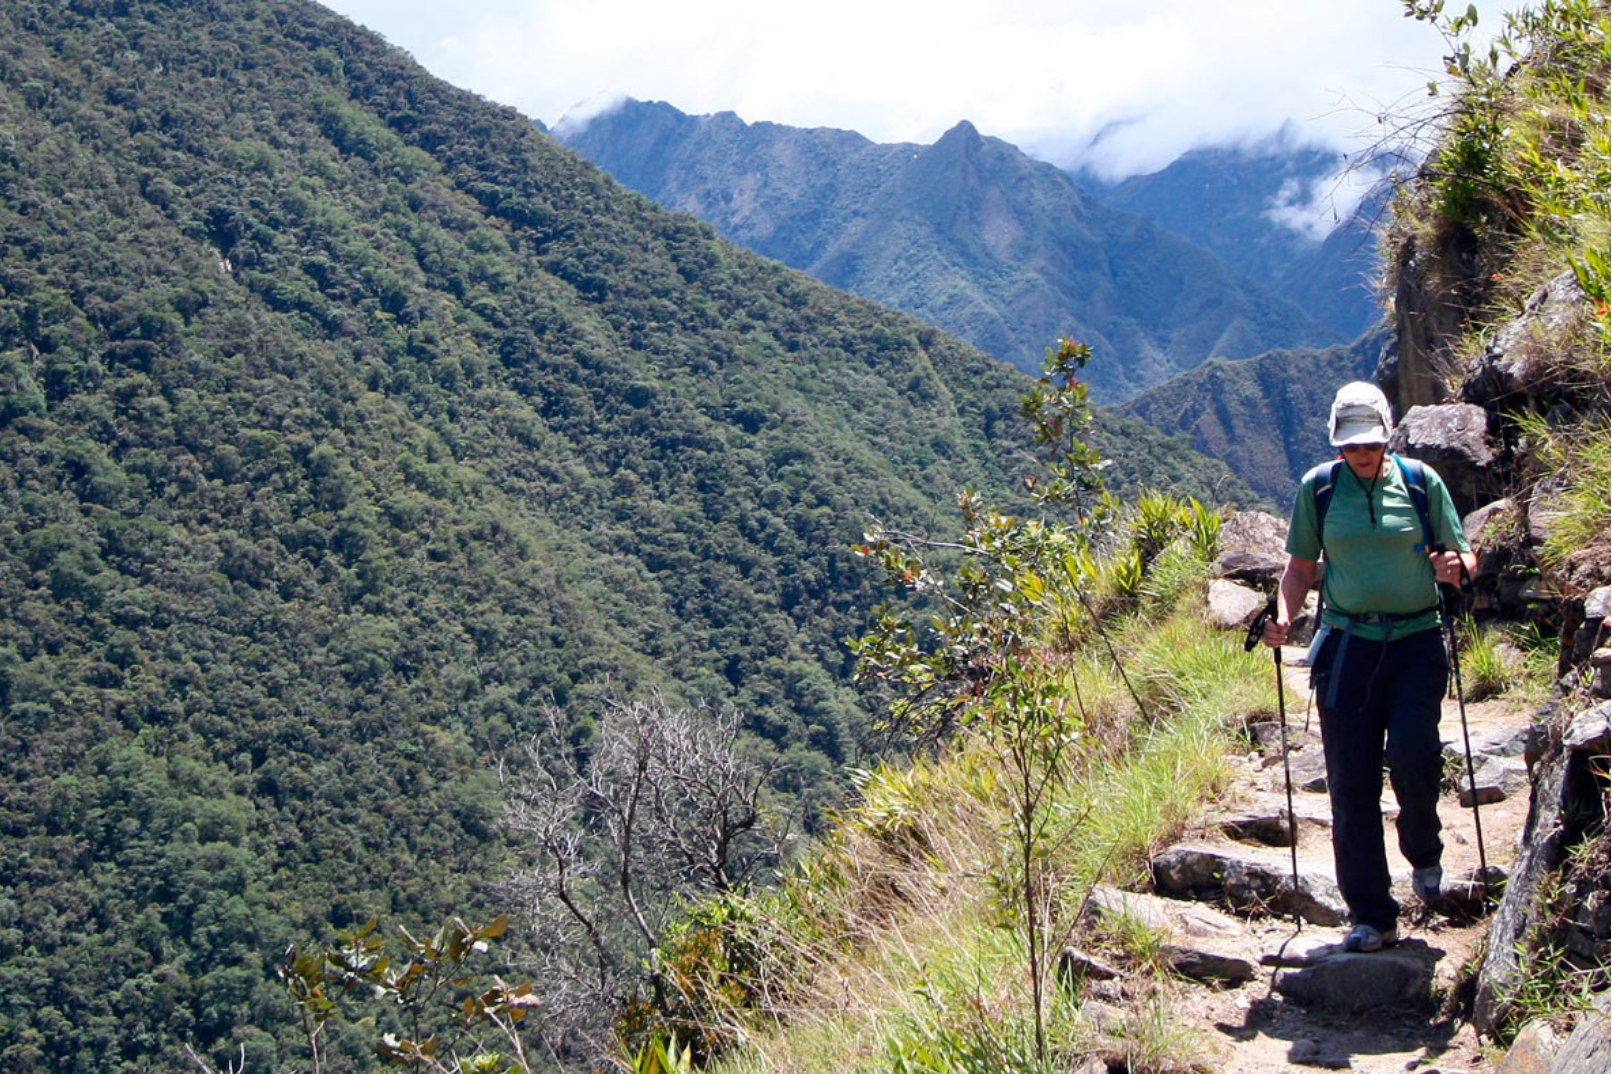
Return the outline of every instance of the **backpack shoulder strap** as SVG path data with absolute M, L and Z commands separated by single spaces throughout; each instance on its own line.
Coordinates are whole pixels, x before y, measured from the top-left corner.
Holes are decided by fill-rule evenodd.
M 1426 551 L 1435 544 L 1431 520 L 1425 466 L 1420 460 L 1405 457 L 1395 454 L 1393 458 L 1403 474 L 1412 500 L 1418 514 L 1425 543 L 1417 550 Z
M 1341 468 L 1345 464 L 1341 458 L 1328 463 L 1323 463 L 1313 468 L 1303 481 L 1310 486 L 1315 503 L 1317 540 L 1324 550 L 1324 532 L 1325 518 Z

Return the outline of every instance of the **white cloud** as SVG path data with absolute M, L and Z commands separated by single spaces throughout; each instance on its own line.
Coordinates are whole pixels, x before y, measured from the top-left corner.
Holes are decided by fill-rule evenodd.
M 1011 0 L 991 5 L 953 0 L 823 0 L 813 5 L 758 4 L 751 0 L 592 0 L 334 0 L 330 6 L 381 32 L 438 75 L 553 124 L 579 103 L 624 96 L 665 101 L 688 113 L 734 110 L 747 120 L 854 129 L 877 141 L 931 142 L 960 119 L 1057 163 L 1080 161 L 1111 176 L 1156 169 L 1191 147 L 1257 141 L 1292 118 L 1314 144 L 1362 149 L 1379 112 L 1418 95 L 1445 47 L 1433 28 L 1403 17 L 1396 0 L 1182 0 Z M 1483 0 L 1484 30 L 1497 29 L 1497 0 Z
M 1386 177 L 1386 172 L 1370 168 L 1351 168 L 1334 175 L 1309 181 L 1289 180 L 1278 193 L 1272 206 L 1264 213 L 1268 218 L 1317 242 L 1323 241 L 1340 224 L 1347 221 L 1372 188 Z
M 582 102 L 568 110 L 552 127 L 554 134 L 562 138 L 579 133 L 596 119 L 615 111 L 625 105 L 629 99 L 626 95 L 618 92 L 607 92 L 598 94 L 592 99 Z

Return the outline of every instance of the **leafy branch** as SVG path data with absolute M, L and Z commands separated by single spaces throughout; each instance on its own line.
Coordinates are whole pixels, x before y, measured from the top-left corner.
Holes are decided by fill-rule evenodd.
M 331 947 L 306 950 L 290 947 L 276 972 L 282 986 L 297 1008 L 315 1074 L 321 1074 L 325 1066 L 321 1040 L 330 1021 L 340 1013 L 341 1001 L 357 991 L 394 1008 L 408 1029 L 406 1035 L 388 1032 L 376 1043 L 377 1054 L 392 1067 L 428 1074 L 531 1074 L 518 1026 L 538 1004 L 528 984 L 509 986 L 494 975 L 488 980 L 471 963 L 507 930 L 507 918 L 502 915 L 485 925 L 472 926 L 454 918 L 423 940 L 399 928 L 400 956 L 393 956 L 373 919 L 355 930 L 338 933 Z M 512 1061 L 486 1045 L 488 1035 L 514 1052 Z

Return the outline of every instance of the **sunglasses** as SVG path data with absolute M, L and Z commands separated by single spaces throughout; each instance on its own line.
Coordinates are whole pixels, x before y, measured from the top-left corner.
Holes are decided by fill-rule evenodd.
M 1386 445 L 1380 444 L 1350 444 L 1341 446 L 1340 450 L 1346 454 L 1367 453 L 1380 451 L 1384 449 Z

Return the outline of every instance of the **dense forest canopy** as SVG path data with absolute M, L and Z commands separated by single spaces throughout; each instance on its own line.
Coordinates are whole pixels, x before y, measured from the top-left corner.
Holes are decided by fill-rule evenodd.
M 561 149 L 521 116 L 436 81 L 379 39 L 302 0 L 19 0 L 0 7 L 0 825 L 0 1065 L 17 1072 L 178 1069 L 180 1045 L 243 1041 L 266 1070 L 286 1015 L 268 971 L 290 937 L 319 935 L 378 912 L 429 921 L 450 906 L 475 913 L 504 867 L 493 766 L 548 704 L 564 708 L 584 749 L 601 701 L 649 690 L 736 707 L 783 763 L 780 790 L 820 809 L 863 727 L 845 641 L 864 625 L 875 585 L 850 550 L 870 518 L 917 525 L 939 518 L 962 485 L 1015 486 L 1022 376 L 914 320 L 859 302 L 717 240 L 707 225 L 658 210 Z M 1194 491 L 1227 486 L 1225 470 L 1118 419 L 1093 437 L 1112 447 L 1120 486 L 1158 468 Z

